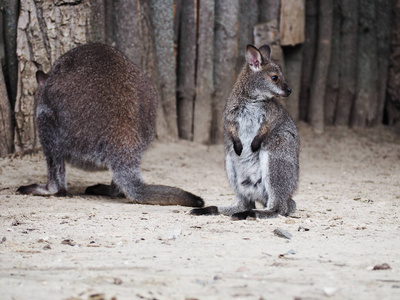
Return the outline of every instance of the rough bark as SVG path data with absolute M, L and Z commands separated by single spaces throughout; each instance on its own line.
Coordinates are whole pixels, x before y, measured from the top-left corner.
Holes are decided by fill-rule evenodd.
M 351 109 L 355 99 L 357 75 L 357 63 L 358 33 L 358 1 L 354 1 L 342 0 L 340 4 L 341 5 L 342 21 L 341 30 L 340 53 L 340 62 L 339 93 L 335 116 L 335 125 L 348 126 L 350 122 Z
M 237 30 L 239 10 L 239 0 L 220 0 L 216 2 L 215 11 L 215 26 L 214 49 L 214 86 L 215 88 L 213 100 L 212 119 L 212 132 L 211 139 L 212 143 L 223 143 L 223 134 L 222 113 L 225 102 L 230 93 L 234 83 L 234 69 L 236 64 L 237 42 Z
M 358 41 L 357 79 L 356 97 L 352 113 L 351 125 L 357 127 L 366 127 L 374 124 L 376 120 L 378 108 L 378 66 L 377 53 L 376 30 L 376 10 L 375 1 L 367 0 L 359 0 L 359 18 Z
M 157 64 L 160 95 L 159 109 L 158 119 L 160 119 L 158 128 L 164 120 L 165 120 L 169 137 L 174 140 L 178 138 L 178 133 L 176 107 L 176 86 L 177 82 L 175 68 L 176 62 L 174 52 L 174 23 L 173 0 L 152 0 L 152 21 L 154 29 L 155 44 L 157 60 Z
M 281 46 L 293 46 L 304 42 L 305 38 L 305 0 L 281 0 L 280 19 L 280 40 Z
M 302 71 L 301 80 L 300 102 L 299 105 L 299 116 L 301 120 L 308 121 L 308 113 L 309 99 L 312 76 L 312 72 L 314 68 L 314 61 L 316 50 L 317 28 L 317 6 L 318 0 L 306 0 L 306 21 L 305 34 L 306 38 L 303 47 Z
M 213 84 L 213 68 L 214 46 L 214 21 L 215 17 L 214 0 L 200 0 L 198 8 L 198 22 L 197 56 L 196 85 L 196 90 L 194 114 L 194 120 L 193 137 L 194 141 L 209 145 L 210 141 L 212 116 L 212 96 L 214 87 Z
M 12 112 L 10 104 L 8 97 L 4 79 L 2 71 L 0 67 L 0 157 L 2 157 L 13 152 L 13 135 L 12 116 Z
M 37 87 L 35 76 L 36 71 L 40 69 L 45 72 L 49 72 L 54 61 L 61 55 L 67 51 L 81 44 L 86 43 L 91 35 L 91 4 L 89 0 L 63 1 L 44 0 L 42 1 L 26 0 L 21 2 L 20 14 L 18 22 L 17 52 L 18 58 L 18 82 L 15 108 L 16 130 L 14 141 L 16 151 L 24 151 L 37 148 L 40 146 L 37 134 L 34 115 L 34 97 Z
M 390 65 L 388 73 L 387 92 L 387 100 L 385 110 L 386 120 L 385 120 L 388 125 L 400 124 L 400 57 L 400 1 L 396 0 L 394 7 L 393 24 L 391 38 Z
M 177 106 L 178 119 L 179 137 L 184 139 L 191 140 L 193 139 L 193 120 L 195 92 L 196 52 L 197 30 L 197 0 L 182 0 L 182 7 L 180 19 L 180 33 L 178 53 L 178 102 Z
M 16 100 L 17 87 L 18 75 L 18 62 L 16 53 L 17 45 L 17 28 L 19 12 L 19 0 L 2 0 L 3 22 L 3 31 L 5 59 L 5 76 L 4 76 L 7 88 L 11 109 L 13 110 Z
M 324 105 L 325 105 L 324 109 L 325 125 L 333 125 L 334 123 L 338 97 L 339 89 L 339 82 L 340 60 L 340 39 L 341 17 L 341 13 L 340 2 L 334 0 L 333 9 L 332 34 L 331 54 L 331 58 L 327 77 L 327 81 L 325 97 Z
M 319 15 L 318 20 L 319 24 L 318 37 L 318 41 L 316 63 L 314 67 L 312 82 L 310 93 L 309 116 L 310 124 L 317 133 L 322 133 L 324 129 L 324 103 L 326 83 L 330 60 L 331 46 L 332 16 L 333 4 L 332 0 L 326 0 L 319 3 L 318 13 Z

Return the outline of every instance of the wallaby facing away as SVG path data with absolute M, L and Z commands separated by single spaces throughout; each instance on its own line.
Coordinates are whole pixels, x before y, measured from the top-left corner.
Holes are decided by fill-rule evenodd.
M 285 109 L 274 97 L 279 96 L 288 97 L 291 91 L 282 74 L 280 67 L 270 59 L 270 47 L 265 45 L 258 49 L 248 44 L 246 51 L 246 63 L 225 105 L 224 114 L 225 164 L 227 175 L 231 185 L 235 191 L 236 203 L 228 207 L 217 207 L 213 206 L 191 210 L 191 214 L 198 215 L 224 214 L 229 215 L 234 219 L 244 219 L 249 216 L 263 218 L 272 217 L 278 214 L 286 216 L 294 212 L 297 204 L 291 198 L 296 189 L 299 175 L 299 137 L 295 124 Z M 259 202 L 264 208 L 256 209 L 255 202 Z
M 112 173 L 112 185 L 99 184 L 87 188 L 85 193 L 98 195 L 117 196 L 127 196 L 130 201 L 143 204 L 176 205 L 202 207 L 204 203 L 201 198 L 178 188 L 156 185 L 147 185 L 142 180 L 140 164 L 143 153 L 154 138 L 157 102 L 157 95 L 150 81 L 143 72 L 119 52 L 111 47 L 99 44 L 88 44 L 76 48 L 61 56 L 55 63 L 49 75 L 39 71 L 36 75 L 39 86 L 39 96 L 36 103 L 36 119 L 39 136 L 46 159 L 48 172 L 48 184 L 34 184 L 21 187 L 16 191 L 23 194 L 63 196 L 67 194 L 65 167 L 65 161 L 76 167 L 91 170 L 108 168 Z

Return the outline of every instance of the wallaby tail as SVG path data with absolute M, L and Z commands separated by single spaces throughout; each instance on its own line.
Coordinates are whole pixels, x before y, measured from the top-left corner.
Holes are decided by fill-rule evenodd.
M 149 185 L 144 182 L 141 175 L 141 171 L 139 166 L 139 162 L 133 160 L 129 162 L 125 160 L 123 166 L 120 161 L 115 163 L 112 169 L 113 173 L 113 181 L 118 190 L 124 194 L 128 198 L 126 202 L 129 203 L 133 203 L 155 205 L 177 205 L 195 207 L 201 207 L 205 205 L 203 199 L 193 194 L 179 188 L 160 185 Z
M 134 203 L 154 205 L 161 205 L 165 206 L 172 205 L 177 205 L 193 207 L 204 207 L 204 202 L 202 198 L 191 193 L 183 190 L 179 188 L 167 186 L 159 185 L 149 185 L 142 183 L 140 188 L 136 189 L 135 197 L 129 197 L 128 203 Z

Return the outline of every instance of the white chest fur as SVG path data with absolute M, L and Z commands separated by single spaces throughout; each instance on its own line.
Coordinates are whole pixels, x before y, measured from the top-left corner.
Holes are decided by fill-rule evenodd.
M 254 153 L 251 149 L 251 144 L 266 116 L 264 104 L 263 102 L 257 102 L 248 104 L 239 108 L 236 118 L 238 126 L 238 134 L 243 146 L 242 154 L 239 157 L 233 150 L 226 158 L 226 165 L 229 178 L 237 193 L 244 195 L 245 198 L 256 200 L 256 201 L 265 198 L 266 189 L 262 183 L 262 177 L 266 175 L 261 165 L 260 157 L 262 149 Z M 267 153 L 263 153 L 263 157 L 268 155 Z

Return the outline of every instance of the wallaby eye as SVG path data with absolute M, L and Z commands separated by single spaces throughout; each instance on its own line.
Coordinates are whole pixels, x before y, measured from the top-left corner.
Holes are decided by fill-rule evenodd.
M 277 75 L 273 75 L 272 77 L 271 75 L 271 80 L 275 82 L 278 81 L 278 76 Z

